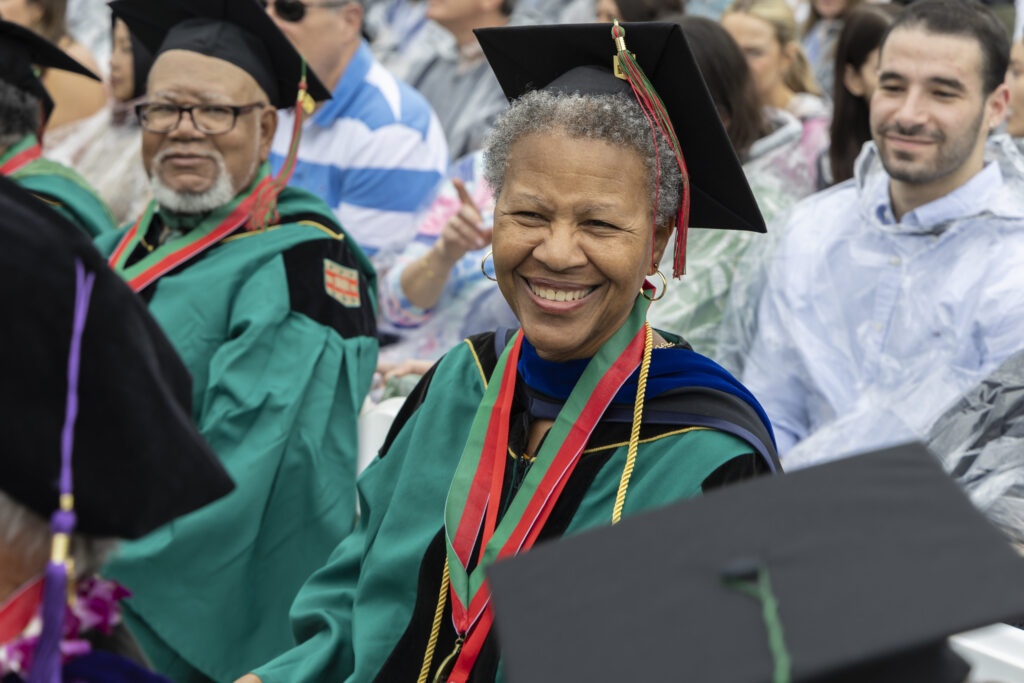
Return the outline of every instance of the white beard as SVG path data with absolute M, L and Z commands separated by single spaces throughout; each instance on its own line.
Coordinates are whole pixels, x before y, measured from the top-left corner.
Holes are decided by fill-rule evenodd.
M 216 154 L 212 156 L 217 166 L 217 175 L 212 186 L 204 192 L 199 193 L 175 191 L 165 184 L 156 171 L 151 175 L 150 186 L 153 197 L 161 207 L 180 214 L 200 214 L 209 212 L 232 201 L 236 193 L 222 155 Z M 157 166 L 162 161 L 163 152 L 154 158 L 153 167 Z

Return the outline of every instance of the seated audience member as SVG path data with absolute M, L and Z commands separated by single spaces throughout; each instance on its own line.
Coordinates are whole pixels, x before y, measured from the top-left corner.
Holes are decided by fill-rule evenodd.
M 123 21 L 114 19 L 112 31 L 112 48 L 110 60 L 110 82 L 111 98 L 108 106 L 90 118 L 67 125 L 47 135 L 44 141 L 44 152 L 48 158 L 68 165 L 83 175 L 102 197 L 112 212 L 117 226 L 136 218 L 150 200 L 149 183 L 140 156 L 141 133 L 134 107 L 145 92 L 145 85 L 153 55 L 128 31 Z
M 685 9 L 685 2 L 681 0 L 596 0 L 596 21 L 610 23 L 617 18 L 621 22 L 654 21 L 662 20 L 673 15 L 681 14 Z
M 763 105 L 788 111 L 800 119 L 804 127 L 804 149 L 810 163 L 816 163 L 819 155 L 828 145 L 829 106 L 822 98 L 809 64 L 797 39 L 797 27 L 793 14 L 785 0 L 735 0 L 721 19 L 722 26 L 730 33 L 745 55 L 760 98 Z
M 297 646 L 240 680 L 273 683 L 396 681 L 501 681 L 501 642 L 492 629 L 485 574 L 494 558 L 530 552 L 535 540 L 548 543 L 777 468 L 770 431 L 754 400 L 736 380 L 674 336 L 655 332 L 645 320 L 652 289 L 644 279 L 654 274 L 684 202 L 683 154 L 689 171 L 692 211 L 707 228 L 763 229 L 757 210 L 677 25 L 664 23 L 627 24 L 625 42 L 645 74 L 660 74 L 653 84 L 630 66 L 631 82 L 613 76 L 614 43 L 607 24 L 561 25 L 481 31 L 480 41 L 501 81 L 516 98 L 498 122 L 486 150 L 486 177 L 496 196 L 492 257 L 499 288 L 522 324 L 521 330 L 476 335 L 445 354 L 407 400 L 380 454 L 359 479 L 363 514 L 356 529 L 305 586 L 292 609 Z M 657 86 L 668 113 L 653 129 L 632 87 L 649 96 Z
M 423 209 L 427 207 L 449 163 L 444 132 L 425 97 L 384 69 L 374 58 L 367 43 L 361 37 L 364 7 L 355 0 L 308 4 L 293 0 L 267 2 L 267 12 L 333 94 L 303 125 L 297 160 L 290 184 L 315 194 L 331 207 L 338 222 L 370 258 L 378 270 L 384 273 L 397 252 L 412 240 Z M 271 169 L 278 171 L 288 156 L 294 124 L 294 112 L 283 109 L 271 151 Z
M 381 349 L 381 360 L 392 365 L 408 359 L 434 361 L 466 337 L 502 327 L 517 328 L 518 323 L 499 291 L 486 261 L 489 254 L 494 217 L 494 195 L 484 176 L 483 151 L 478 151 L 453 164 L 446 183 L 440 190 L 414 240 L 405 248 L 394 267 L 381 281 L 382 324 L 400 337 L 399 341 Z
M 112 268 L 144 299 L 194 377 L 193 420 L 238 485 L 226 498 L 124 546 L 108 567 L 108 575 L 134 588 L 125 619 L 158 670 L 177 682 L 229 680 L 291 644 L 286 615 L 300 585 L 354 526 L 357 417 L 376 367 L 375 272 L 357 246 L 337 224 L 328 205 L 303 189 L 286 186 L 287 176 L 272 177 L 267 161 L 280 109 L 297 100 L 303 60 L 258 3 L 248 0 L 208 3 L 147 0 L 117 0 L 111 7 L 155 55 L 140 116 L 143 161 L 149 172 L 155 201 L 125 230 L 97 242 Z M 330 94 L 311 71 L 305 72 L 310 98 L 323 101 Z
M 1013 540 L 1018 547 L 1024 549 L 1024 460 L 1020 457 L 1024 449 L 1024 352 L 1018 352 L 966 393 L 937 419 L 926 441 L 929 449 L 940 458 L 945 468 L 962 486 L 978 507 Z
M 849 13 L 857 7 L 863 0 L 809 0 L 809 14 L 803 28 L 801 44 L 812 70 L 816 82 L 827 97 L 832 97 L 834 88 L 834 57 L 837 40 Z
M 122 600 L 131 590 L 98 575 L 117 538 L 136 538 L 225 495 L 233 488 L 230 479 L 190 420 L 192 396 L 190 374 L 142 302 L 108 266 L 77 228 L 9 181 L 0 178 L 0 279 L 4 293 L 0 308 L 6 327 L 0 338 L 0 408 L 6 418 L 2 441 L 3 475 L 0 479 L 0 678 L 6 683 L 33 681 L 168 683 L 164 678 L 146 671 L 145 659 L 121 621 Z
M 113 219 L 108 208 L 83 178 L 71 169 L 42 157 L 42 149 L 38 135 L 53 110 L 53 102 L 35 70 L 36 66 L 46 67 L 49 73 L 59 70 L 66 70 L 93 78 L 97 77 L 61 50 L 30 30 L 6 21 L 0 21 L 0 174 L 14 181 L 49 205 L 92 237 L 113 230 Z
M 513 8 L 513 0 L 426 0 L 428 4 L 427 17 L 441 26 L 453 36 L 456 50 L 439 52 L 409 76 L 409 82 L 427 98 L 437 114 L 447 137 L 450 157 L 456 159 L 483 147 L 484 139 L 498 116 L 507 106 L 507 99 L 485 59 L 473 31 L 478 28 L 506 26 Z
M 1010 93 L 1010 101 L 1006 132 L 1016 140 L 1019 147 L 1024 151 L 1024 39 L 1019 39 L 1012 46 L 1007 74 L 1005 79 Z
M 734 38 L 746 57 L 760 97 L 764 105 L 788 110 L 802 120 L 829 115 L 827 108 L 806 56 L 797 40 L 797 26 L 793 14 L 785 0 L 734 0 L 721 19 L 722 25 Z
M 452 35 L 442 27 L 427 18 L 428 2 L 424 0 L 386 0 L 366 5 L 365 30 L 371 37 L 370 46 L 377 60 L 397 78 L 408 82 L 410 74 L 418 73 L 420 69 L 440 52 L 454 48 Z
M 1024 322 L 1024 180 L 1018 155 L 1007 136 L 986 139 L 1005 118 L 1009 94 L 1003 81 L 1010 47 L 1002 26 L 983 5 L 955 0 L 922 0 L 902 10 L 880 47 L 879 83 L 871 102 L 870 118 L 873 140 L 857 160 L 854 180 L 807 199 L 796 207 L 774 258 L 758 315 L 758 329 L 743 377 L 764 402 L 783 453 L 832 421 L 847 425 L 847 438 L 837 450 L 806 448 L 798 459 L 795 452 L 783 459 L 787 465 L 812 464 L 828 454 L 863 450 L 926 431 L 937 415 L 932 408 L 949 403 L 1021 347 Z M 901 410 L 880 419 L 857 420 L 862 408 L 883 403 L 887 396 L 900 397 Z
M 761 107 L 749 69 L 741 51 L 727 32 L 718 23 L 703 17 L 683 17 L 679 22 L 732 143 L 765 221 L 770 226 L 776 217 L 814 190 L 814 171 L 800 152 L 802 126 L 794 116 L 783 110 Z M 686 339 L 697 351 L 721 362 L 717 353 L 718 330 L 733 282 L 748 247 L 765 250 L 769 241 L 764 237 L 749 232 L 694 229 L 688 236 L 686 276 L 668 288 L 662 300 L 652 306 L 648 318 L 660 329 L 685 332 Z
M 67 0 L 0 0 L 0 17 L 29 29 L 54 44 L 94 74 L 99 71 L 99 65 L 90 52 L 68 34 L 65 21 Z M 48 129 L 56 129 L 68 123 L 91 116 L 102 108 L 106 100 L 105 88 L 98 80 L 79 73 L 59 69 L 53 70 L 45 69 L 40 77 L 54 104 L 54 110 L 46 125 Z
M 893 21 L 898 7 L 893 5 L 864 4 L 851 11 L 846 19 L 838 38 L 833 65 L 836 86 L 834 95 L 829 147 L 819 166 L 819 181 L 822 188 L 853 178 L 854 162 L 866 141 L 871 139 L 869 120 L 869 103 L 876 87 L 878 74 L 878 48 L 886 31 Z

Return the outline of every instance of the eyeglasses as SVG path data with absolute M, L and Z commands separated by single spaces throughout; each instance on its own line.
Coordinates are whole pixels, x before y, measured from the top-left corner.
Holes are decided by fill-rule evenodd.
M 188 113 L 195 128 L 204 134 L 211 135 L 225 134 L 233 129 L 240 115 L 249 111 L 265 107 L 266 103 L 256 103 L 238 106 L 232 105 L 212 105 L 208 104 L 183 106 L 167 103 L 139 103 L 135 109 L 140 124 L 145 130 L 156 133 L 169 133 L 179 127 L 183 113 Z
M 316 2 L 310 2 L 303 0 L 274 0 L 273 5 L 276 15 L 283 20 L 292 23 L 300 22 L 305 16 L 307 9 L 311 7 L 332 8 L 341 7 L 349 4 L 356 0 L 323 0 Z M 265 10 L 269 4 L 268 0 L 258 0 Z

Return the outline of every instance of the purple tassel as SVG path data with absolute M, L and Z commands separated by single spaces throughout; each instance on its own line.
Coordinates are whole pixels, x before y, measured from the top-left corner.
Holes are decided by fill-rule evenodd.
M 62 660 L 60 646 L 63 636 L 69 577 L 68 565 L 64 558 L 52 558 L 46 568 L 42 614 L 42 632 L 33 654 L 28 683 L 61 683 Z M 72 460 L 74 427 L 78 406 L 78 382 L 82 339 L 95 273 L 86 273 L 80 260 L 76 259 L 76 293 L 72 333 L 68 361 L 68 383 L 65 420 L 62 430 L 60 488 L 62 502 L 72 494 Z M 73 509 L 59 508 L 51 516 L 51 533 L 69 536 L 75 530 L 76 518 Z

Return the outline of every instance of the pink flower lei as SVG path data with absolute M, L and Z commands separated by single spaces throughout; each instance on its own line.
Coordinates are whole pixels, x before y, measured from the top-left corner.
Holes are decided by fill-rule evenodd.
M 78 581 L 76 588 L 76 598 L 73 605 L 66 605 L 60 649 L 64 661 L 87 654 L 91 651 L 91 644 L 81 635 L 93 631 L 98 631 L 109 636 L 115 627 L 122 622 L 120 600 L 131 596 L 130 592 L 115 581 L 93 576 Z M 35 616 L 18 638 L 0 645 L 0 678 L 10 673 L 24 676 L 31 668 L 33 654 L 42 629 L 41 604 Z

